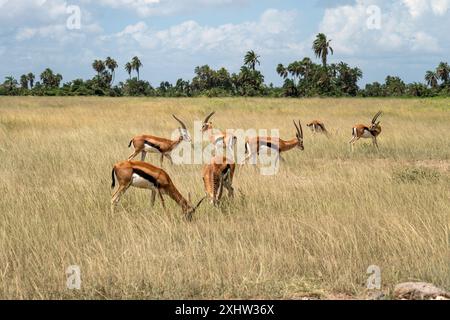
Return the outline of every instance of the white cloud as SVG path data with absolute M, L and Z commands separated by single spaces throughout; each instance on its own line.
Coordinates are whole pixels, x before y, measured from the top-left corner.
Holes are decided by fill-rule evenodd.
M 3 0 L 0 4 L 0 24 L 9 24 L 18 25 L 31 22 L 51 22 L 65 16 L 68 5 L 66 1 L 60 0 Z
M 350 56 L 355 56 L 393 54 L 400 54 L 407 55 L 413 53 L 436 53 L 445 49 L 439 45 L 443 39 L 450 40 L 449 33 L 445 32 L 450 28 L 449 18 L 444 14 L 448 11 L 450 0 L 397 0 L 393 1 L 377 0 L 357 0 L 354 5 L 347 5 L 326 9 L 324 17 L 320 25 L 320 31 L 325 33 L 331 38 L 336 52 L 340 52 Z M 381 9 L 381 28 L 377 30 L 369 29 L 367 25 L 368 16 L 367 9 L 371 5 L 378 5 Z
M 198 10 L 199 8 L 227 6 L 234 5 L 242 5 L 248 2 L 248 0 L 99 0 L 98 2 L 105 6 L 113 8 L 120 8 L 133 10 L 142 17 L 168 15 L 185 11 L 188 10 Z
M 450 6 L 450 0 L 401 0 L 408 9 L 412 17 L 416 18 L 428 13 L 431 11 L 437 15 L 442 15 L 446 14 Z
M 81 30 L 69 30 L 67 27 L 67 21 L 73 12 L 67 10 L 70 8 L 70 4 L 62 0 L 0 0 L 0 27 L 11 30 L 15 35 L 14 39 L 18 41 L 23 41 L 30 40 L 34 38 L 49 39 L 60 42 L 69 41 L 75 38 L 81 38 L 88 34 L 97 34 L 103 31 L 101 27 L 98 23 L 92 21 L 91 13 L 85 7 L 81 11 Z
M 68 30 L 66 24 L 53 24 L 55 25 L 50 25 L 33 28 L 29 27 L 19 28 L 16 34 L 16 40 L 23 41 L 38 38 L 44 38 L 60 42 L 69 41 L 74 38 L 85 37 L 87 33 L 90 34 L 94 33 L 99 33 L 103 30 L 99 25 L 95 24 L 84 25 L 82 28 L 83 32 L 79 32 Z
M 294 43 L 300 41 L 295 36 L 294 26 L 296 14 L 294 11 L 282 11 L 273 9 L 269 9 L 263 13 L 258 21 L 246 22 L 238 24 L 225 24 L 213 27 L 201 25 L 195 21 L 186 21 L 180 24 L 161 30 L 151 30 L 145 22 L 139 22 L 135 24 L 127 26 L 124 30 L 111 36 L 104 37 L 103 40 L 118 40 L 123 44 L 130 45 L 129 40 L 134 40 L 143 48 L 149 49 L 168 50 L 181 50 L 191 53 L 209 51 L 215 51 L 221 53 L 225 51 L 230 52 L 237 52 L 241 53 L 246 50 L 251 49 L 259 50 L 261 52 L 290 50 Z

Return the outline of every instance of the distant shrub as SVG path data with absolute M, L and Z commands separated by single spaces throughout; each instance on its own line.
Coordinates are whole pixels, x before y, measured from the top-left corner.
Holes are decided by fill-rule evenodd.
M 393 175 L 394 180 L 401 183 L 421 183 L 428 182 L 433 183 L 439 181 L 441 176 L 439 172 L 435 170 L 427 168 L 408 168 L 404 169 L 401 169 L 394 172 Z
M 227 91 L 221 88 L 214 88 L 206 91 L 206 96 L 210 98 L 219 97 L 226 97 L 230 95 Z

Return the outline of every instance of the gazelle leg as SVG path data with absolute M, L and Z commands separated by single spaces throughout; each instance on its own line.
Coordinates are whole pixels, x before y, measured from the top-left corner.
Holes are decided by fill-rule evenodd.
M 162 203 L 163 209 L 166 210 L 165 202 L 162 194 L 160 190 L 158 188 L 158 193 Z
M 220 201 L 222 197 L 223 191 L 223 184 L 224 183 L 220 182 L 219 187 L 215 196 L 214 202 L 214 206 L 218 206 Z
M 354 136 L 349 142 L 349 143 L 351 147 L 351 150 L 353 153 L 354 149 L 354 145 L 359 139 L 358 137 Z
M 128 161 L 129 161 L 135 158 L 139 153 L 140 152 L 136 150 L 128 157 Z
M 354 145 L 357 140 L 355 139 L 350 142 L 351 150 L 353 153 L 354 151 Z
M 232 180 L 231 182 L 228 178 L 225 184 L 225 186 L 228 191 L 228 195 L 230 198 L 234 198 L 234 189 L 232 185 Z
M 245 163 L 247 163 L 251 165 L 255 166 L 257 165 L 258 157 L 258 153 L 253 150 L 249 149 L 249 152 L 245 160 Z
M 147 152 L 146 151 L 142 151 L 141 156 L 141 161 L 144 162 L 146 158 Z
M 173 161 L 173 160 L 170 154 L 166 154 L 165 156 L 170 162 L 172 166 L 174 164 Z
M 222 199 L 223 195 L 224 184 L 224 180 L 222 178 L 220 185 L 218 196 L 218 199 L 216 200 L 220 201 Z
M 151 199 L 151 207 L 154 207 L 156 199 L 156 191 L 152 190 Z
M 160 162 L 161 166 L 162 167 L 164 159 L 164 154 L 161 154 L 160 158 Z
M 126 191 L 128 189 L 129 185 L 127 186 L 120 185 L 117 190 L 112 197 L 111 202 L 111 212 L 113 215 L 115 208 L 116 204 L 118 203 L 121 197 Z
M 379 147 L 377 142 L 377 138 L 375 136 L 373 139 L 373 143 L 374 145 L 377 149 L 378 151 L 379 149 Z

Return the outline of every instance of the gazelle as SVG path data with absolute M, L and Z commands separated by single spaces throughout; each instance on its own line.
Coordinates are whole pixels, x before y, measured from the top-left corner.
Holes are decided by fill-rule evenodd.
M 168 158 L 172 164 L 173 163 L 171 153 L 182 141 L 190 142 L 192 141 L 186 126 L 181 120 L 174 115 L 172 115 L 176 121 L 180 122 L 181 128 L 179 128 L 180 136 L 177 140 L 171 140 L 154 136 L 148 135 L 142 135 L 134 137 L 129 143 L 129 147 L 134 146 L 134 152 L 129 156 L 128 160 L 133 160 L 141 152 L 141 161 L 145 161 L 146 156 L 148 152 L 160 154 L 160 162 L 162 166 L 164 157 Z
M 298 148 L 303 151 L 304 150 L 303 135 L 303 131 L 302 126 L 300 120 L 297 124 L 294 120 L 293 122 L 296 129 L 296 138 L 287 141 L 279 138 L 265 137 L 256 137 L 248 139 L 246 145 L 246 153 L 249 155 L 245 158 L 247 160 L 256 155 L 259 155 L 261 147 L 265 147 L 277 151 L 279 155 L 279 159 L 284 160 L 281 156 L 281 152 L 282 153 L 289 151 L 295 148 Z
M 224 186 L 227 189 L 229 197 L 234 198 L 234 190 L 232 185 L 235 171 L 236 167 L 234 161 L 222 156 L 216 156 L 211 160 L 210 164 L 204 166 L 202 175 L 206 192 L 210 200 L 213 205 L 217 205 L 221 199 L 223 194 L 223 190 Z
M 235 136 L 214 128 L 212 122 L 210 122 L 211 117 L 216 113 L 213 112 L 207 116 L 203 122 L 202 129 L 202 133 L 207 133 L 209 139 L 211 143 L 215 146 L 216 152 L 220 149 L 225 149 L 232 153 L 234 152 L 234 146 L 237 138 Z
M 308 124 L 307 125 L 313 133 L 314 134 L 318 134 L 322 133 L 329 137 L 329 133 L 326 128 L 323 122 L 316 120 L 314 120 Z
M 158 193 L 164 209 L 166 209 L 163 194 L 167 195 L 171 198 L 182 208 L 182 212 L 188 220 L 192 220 L 192 215 L 205 199 L 205 197 L 194 207 L 190 202 L 183 197 L 173 183 L 169 175 L 162 169 L 141 161 L 125 161 L 117 163 L 113 168 L 112 173 L 112 189 L 114 189 L 116 184 L 116 177 L 119 185 L 117 189 L 114 193 L 111 200 L 111 212 L 114 213 L 115 206 L 119 201 L 122 195 L 126 192 L 129 187 L 134 187 L 144 189 L 149 189 L 152 191 L 151 204 L 154 205 L 156 198 L 156 194 Z
M 349 143 L 353 152 L 354 148 L 354 144 L 361 138 L 367 139 L 371 138 L 375 147 L 379 149 L 377 141 L 377 138 L 380 134 L 382 130 L 380 125 L 381 121 L 377 121 L 382 114 L 382 111 L 380 111 L 373 117 L 371 126 L 366 126 L 361 124 L 355 126 L 352 130 L 352 134 L 353 136 Z

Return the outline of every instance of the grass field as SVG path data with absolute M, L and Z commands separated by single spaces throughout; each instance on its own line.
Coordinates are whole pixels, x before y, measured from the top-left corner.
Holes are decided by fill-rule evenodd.
M 326 298 L 343 295 L 347 297 L 363 297 L 366 291 L 367 267 L 378 264 L 382 271 L 382 290 L 389 295 L 396 283 L 412 280 L 427 281 L 450 290 L 450 262 L 449 239 L 450 213 L 450 100 L 294 99 L 172 99 L 30 98 L 0 98 L 0 299 L 120 298 L 157 299 L 212 298 L 299 298 L 303 296 Z M 301 119 L 303 123 L 318 117 L 328 125 L 333 138 L 315 137 L 305 129 L 305 151 L 294 150 L 287 154 L 278 175 L 265 177 L 249 166 L 239 168 L 235 178 L 236 198 L 231 202 L 227 200 L 218 209 L 205 202 L 197 212 L 192 223 L 185 222 L 177 205 L 168 200 L 168 212 L 163 211 L 160 202 L 150 209 L 150 192 L 131 188 L 124 196 L 114 215 L 110 214 L 111 170 L 113 164 L 126 158 L 131 153 L 127 146 L 132 136 L 143 133 L 169 136 L 177 126 L 169 114 L 175 113 L 187 122 L 192 134 L 193 120 L 201 120 L 211 110 L 218 111 L 213 123 L 219 128 L 280 128 L 281 138 L 294 138 L 293 119 Z M 379 153 L 373 149 L 370 141 L 359 142 L 353 155 L 347 146 L 353 124 L 368 122 L 378 109 L 384 110 Z M 191 193 L 194 200 L 204 196 L 200 166 L 172 166 L 166 162 L 166 169 L 183 195 Z M 81 290 L 67 291 L 65 269 L 71 265 L 80 265 L 82 280 Z M 157 156 L 148 156 L 147 160 L 159 165 Z

